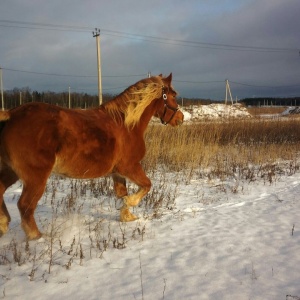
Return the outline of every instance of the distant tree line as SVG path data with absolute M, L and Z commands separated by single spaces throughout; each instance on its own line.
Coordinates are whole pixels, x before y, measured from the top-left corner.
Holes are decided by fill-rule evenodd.
M 11 90 L 4 91 L 4 109 L 10 109 L 25 103 L 32 102 L 42 102 L 69 108 L 69 92 L 53 92 L 49 91 L 43 92 L 33 91 L 28 87 L 23 88 L 15 88 Z M 247 106 L 300 106 L 300 97 L 278 98 L 267 97 L 263 98 L 247 98 L 239 100 L 239 102 Z M 98 95 L 92 95 L 85 93 L 70 92 L 70 100 L 71 108 L 90 108 L 99 106 Z M 208 99 L 194 98 L 178 98 L 177 101 L 179 105 L 187 106 L 196 105 L 207 105 L 215 103 L 220 103 L 220 101 Z M 103 101 L 104 103 L 115 97 L 115 95 L 109 94 L 103 94 Z
M 239 101 L 239 103 L 241 103 L 247 106 L 300 106 L 300 97 L 277 98 L 268 97 L 264 98 L 246 98 Z
M 65 107 L 69 107 L 69 92 L 54 92 L 48 91 L 44 92 L 32 91 L 27 87 L 25 88 L 15 88 L 12 90 L 4 91 L 4 109 L 10 109 L 29 102 L 42 102 L 60 106 Z M 99 105 L 98 95 L 91 95 L 84 93 L 70 92 L 70 103 L 72 108 L 87 108 L 100 106 Z M 113 98 L 113 95 L 107 94 L 103 94 L 103 102 L 106 102 Z
M 15 88 L 4 92 L 4 109 L 10 109 L 29 102 L 42 102 L 60 106 L 65 107 L 69 107 L 69 92 L 56 92 L 48 91 L 44 92 L 32 91 L 28 86 L 23 88 Z M 88 108 L 100 106 L 99 105 L 98 95 L 92 95 L 85 93 L 70 92 L 70 98 L 71 108 Z M 218 103 L 219 101 L 209 99 L 191 98 L 183 98 L 185 99 L 178 98 L 178 104 L 185 106 L 198 105 L 208 105 L 214 103 Z M 103 101 L 104 103 L 112 99 L 116 95 L 108 94 L 103 94 Z
M 192 98 L 184 98 L 182 102 L 183 102 L 183 106 L 189 106 L 196 105 L 194 106 L 201 105 L 207 105 L 215 103 L 220 103 L 220 101 L 208 99 Z M 180 100 L 177 100 L 178 104 L 182 105 L 182 103 L 180 103 Z

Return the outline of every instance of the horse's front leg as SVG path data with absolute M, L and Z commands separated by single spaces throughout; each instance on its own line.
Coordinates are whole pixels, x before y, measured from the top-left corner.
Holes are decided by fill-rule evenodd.
M 123 197 L 124 201 L 124 205 L 121 209 L 120 217 L 120 221 L 125 222 L 133 221 L 137 219 L 138 217 L 131 213 L 129 210 L 130 207 L 137 206 L 140 202 L 143 197 L 148 193 L 151 187 L 151 182 L 149 178 L 145 175 L 145 173 L 140 164 L 136 164 L 130 169 L 132 170 L 125 175 L 128 179 L 134 183 L 139 186 L 139 190 L 135 193 L 131 195 L 126 195 Z
M 129 196 L 125 196 L 123 197 L 124 201 L 124 204 L 122 208 L 121 207 L 120 220 L 122 222 L 129 222 L 138 219 L 138 217 L 131 213 L 129 209 L 130 207 L 137 206 L 140 202 L 143 197 L 148 193 L 149 189 L 144 188 L 140 188 L 138 192 Z

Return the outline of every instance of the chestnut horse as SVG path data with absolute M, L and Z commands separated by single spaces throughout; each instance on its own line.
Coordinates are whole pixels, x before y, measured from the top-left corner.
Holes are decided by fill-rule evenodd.
M 7 232 L 9 223 L 11 219 L 3 199 L 3 195 L 7 188 L 20 179 L 24 186 L 18 203 L 18 207 L 21 217 L 21 225 L 29 240 L 41 238 L 41 234 L 35 222 L 34 213 L 38 202 L 44 192 L 47 180 L 51 173 L 79 179 L 90 179 L 112 174 L 116 196 L 124 199 L 124 204 L 120 211 L 120 221 L 132 221 L 138 218 L 129 211 L 130 206 L 136 206 L 149 191 L 151 184 L 140 163 L 145 154 L 144 133 L 152 116 L 159 117 L 163 124 L 174 126 L 180 125 L 183 121 L 183 115 L 176 102 L 176 93 L 171 84 L 172 78 L 172 72 L 168 77 L 156 76 L 144 79 L 131 86 L 112 100 L 96 108 L 87 110 L 69 109 L 42 103 L 29 103 L 10 110 L 0 112 L 0 155 L 1 159 L 0 180 L 0 236 Z M 126 177 L 139 187 L 138 192 L 128 195 L 126 185 Z

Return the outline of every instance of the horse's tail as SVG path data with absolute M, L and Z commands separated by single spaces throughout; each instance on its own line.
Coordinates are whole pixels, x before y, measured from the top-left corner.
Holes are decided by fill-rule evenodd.
M 0 111 L 0 132 L 1 132 L 6 122 L 6 121 L 10 119 L 10 115 L 9 111 Z

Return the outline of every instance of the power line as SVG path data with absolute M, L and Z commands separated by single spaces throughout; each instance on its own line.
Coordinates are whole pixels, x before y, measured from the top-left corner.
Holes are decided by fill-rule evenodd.
M 2 67 L 3 70 L 15 72 L 26 73 L 40 75 L 50 76 L 65 77 L 70 77 L 89 78 L 93 77 L 95 78 L 98 76 L 96 75 L 77 75 L 67 74 L 49 73 L 33 71 L 21 70 L 8 68 L 4 68 Z M 117 75 L 101 76 L 104 77 L 109 78 L 128 77 L 138 77 L 147 76 L 144 74 L 135 74 L 133 75 Z
M 241 85 L 251 87 L 271 88 L 281 88 L 296 87 L 300 87 L 300 85 L 291 85 L 277 86 L 259 85 L 243 83 L 238 82 L 229 80 L 231 84 L 232 83 L 234 84 Z M 219 83 L 224 83 L 224 80 L 220 81 L 221 80 L 215 81 L 197 81 L 179 80 L 173 80 L 173 82 L 185 83 L 196 84 L 202 84 Z
M 220 81 L 221 80 L 217 81 L 195 81 L 179 80 L 173 80 L 173 82 L 187 83 L 196 84 L 200 84 L 215 83 L 224 83 L 224 80 Z
M 22 26 L 6 25 L 4 25 L 0 24 L 0 27 L 13 28 L 26 29 L 41 30 L 54 31 L 77 32 L 90 32 L 86 30 L 80 30 L 76 29 L 72 30 L 70 29 L 48 28 L 38 27 Z
M 14 69 L 6 68 L 2 68 L 3 70 L 15 72 L 26 73 L 40 75 L 52 76 L 65 77 L 81 77 L 85 78 L 94 77 L 98 77 L 95 75 L 76 75 L 66 74 L 48 73 L 34 71 L 30 71 Z
M 65 77 L 86 78 L 95 78 L 98 76 L 96 75 L 78 75 L 66 74 L 50 73 L 31 71 L 21 70 L 1 67 L 2 70 L 10 71 L 15 72 L 26 73 L 38 75 Z M 246 86 L 253 87 L 275 88 L 277 88 L 300 87 L 300 85 L 292 85 L 276 86 L 260 85 L 250 84 L 233 81 L 230 80 L 230 83 Z M 220 83 L 224 83 L 224 80 L 201 81 L 179 80 L 175 80 L 174 78 L 173 82 L 183 83 L 196 84 L 201 84 Z M 147 75 L 145 74 L 134 74 L 130 75 L 111 75 L 103 76 L 101 77 L 110 78 L 114 78 L 135 77 L 144 77 Z M 117 88 L 111 88 L 114 89 L 119 89 Z
M 189 46 L 209 48 L 225 50 L 234 50 L 238 49 L 241 51 L 266 51 L 270 52 L 295 51 L 299 51 L 300 54 L 299 49 L 295 48 L 282 48 L 268 47 L 248 46 L 234 45 L 230 44 L 212 43 L 203 42 L 186 40 L 172 39 L 170 38 L 153 36 L 136 34 L 129 33 L 104 29 L 102 31 L 118 34 L 118 36 L 124 36 L 128 38 L 133 37 L 139 37 L 146 41 L 159 42 L 167 44 L 172 41 L 172 44 Z
M 66 31 L 85 32 L 89 32 L 94 29 L 93 28 L 84 26 L 64 25 L 53 24 L 47 23 L 27 22 L 16 21 L 10 20 L 0 20 L 0 23 L 7 23 L 11 25 L 0 24 L 1 27 L 10 27 L 17 28 L 32 29 L 51 30 Z
M 101 90 L 105 91 L 109 91 L 114 90 L 125 89 L 129 87 L 127 86 L 120 86 L 118 87 L 104 88 Z M 97 87 L 93 88 L 76 88 L 72 87 L 72 90 L 79 91 L 94 90 L 95 90 L 95 91 L 99 89 Z
M 281 48 L 271 47 L 249 46 L 245 46 L 229 44 L 217 43 L 212 43 L 197 41 L 174 39 L 163 37 L 130 33 L 105 29 L 101 29 L 102 34 L 110 36 L 116 36 L 128 39 L 132 39 L 141 40 L 147 42 L 169 44 L 180 46 L 185 46 L 192 47 L 213 49 L 222 50 L 247 51 L 262 52 L 292 52 L 297 51 L 299 54 L 299 48 Z M 0 27 L 10 27 L 31 29 L 50 30 L 66 31 L 81 32 L 89 32 L 93 30 L 93 27 L 56 24 L 45 23 L 25 22 L 9 20 L 0 20 Z M 4 24 L 8 23 L 9 25 Z
M 97 78 L 97 75 L 79 75 L 65 74 L 51 73 L 32 71 L 14 69 L 1 67 L 2 70 L 10 71 L 15 72 L 26 73 L 38 75 L 50 76 L 63 77 L 84 78 Z M 240 85 L 251 87 L 272 88 L 283 88 L 296 87 L 300 87 L 300 85 L 287 85 L 277 86 L 259 85 L 244 83 L 233 81 L 230 80 L 230 83 Z M 179 80 L 175 80 L 174 78 L 173 82 L 183 83 L 194 84 L 203 84 L 220 83 L 224 83 L 224 80 L 201 81 Z M 134 74 L 130 75 L 111 75 L 103 76 L 101 77 L 110 78 L 114 78 L 135 77 L 140 77 L 144 78 L 147 74 Z M 110 90 L 122 88 L 124 88 L 127 86 L 121 86 L 123 87 L 107 88 L 103 90 Z
M 269 88 L 283 88 L 296 87 L 300 87 L 300 85 L 292 85 L 278 86 L 274 86 L 262 85 L 258 85 L 243 83 L 236 82 L 234 81 L 230 81 L 230 83 L 246 86 L 250 87 L 254 87 Z

